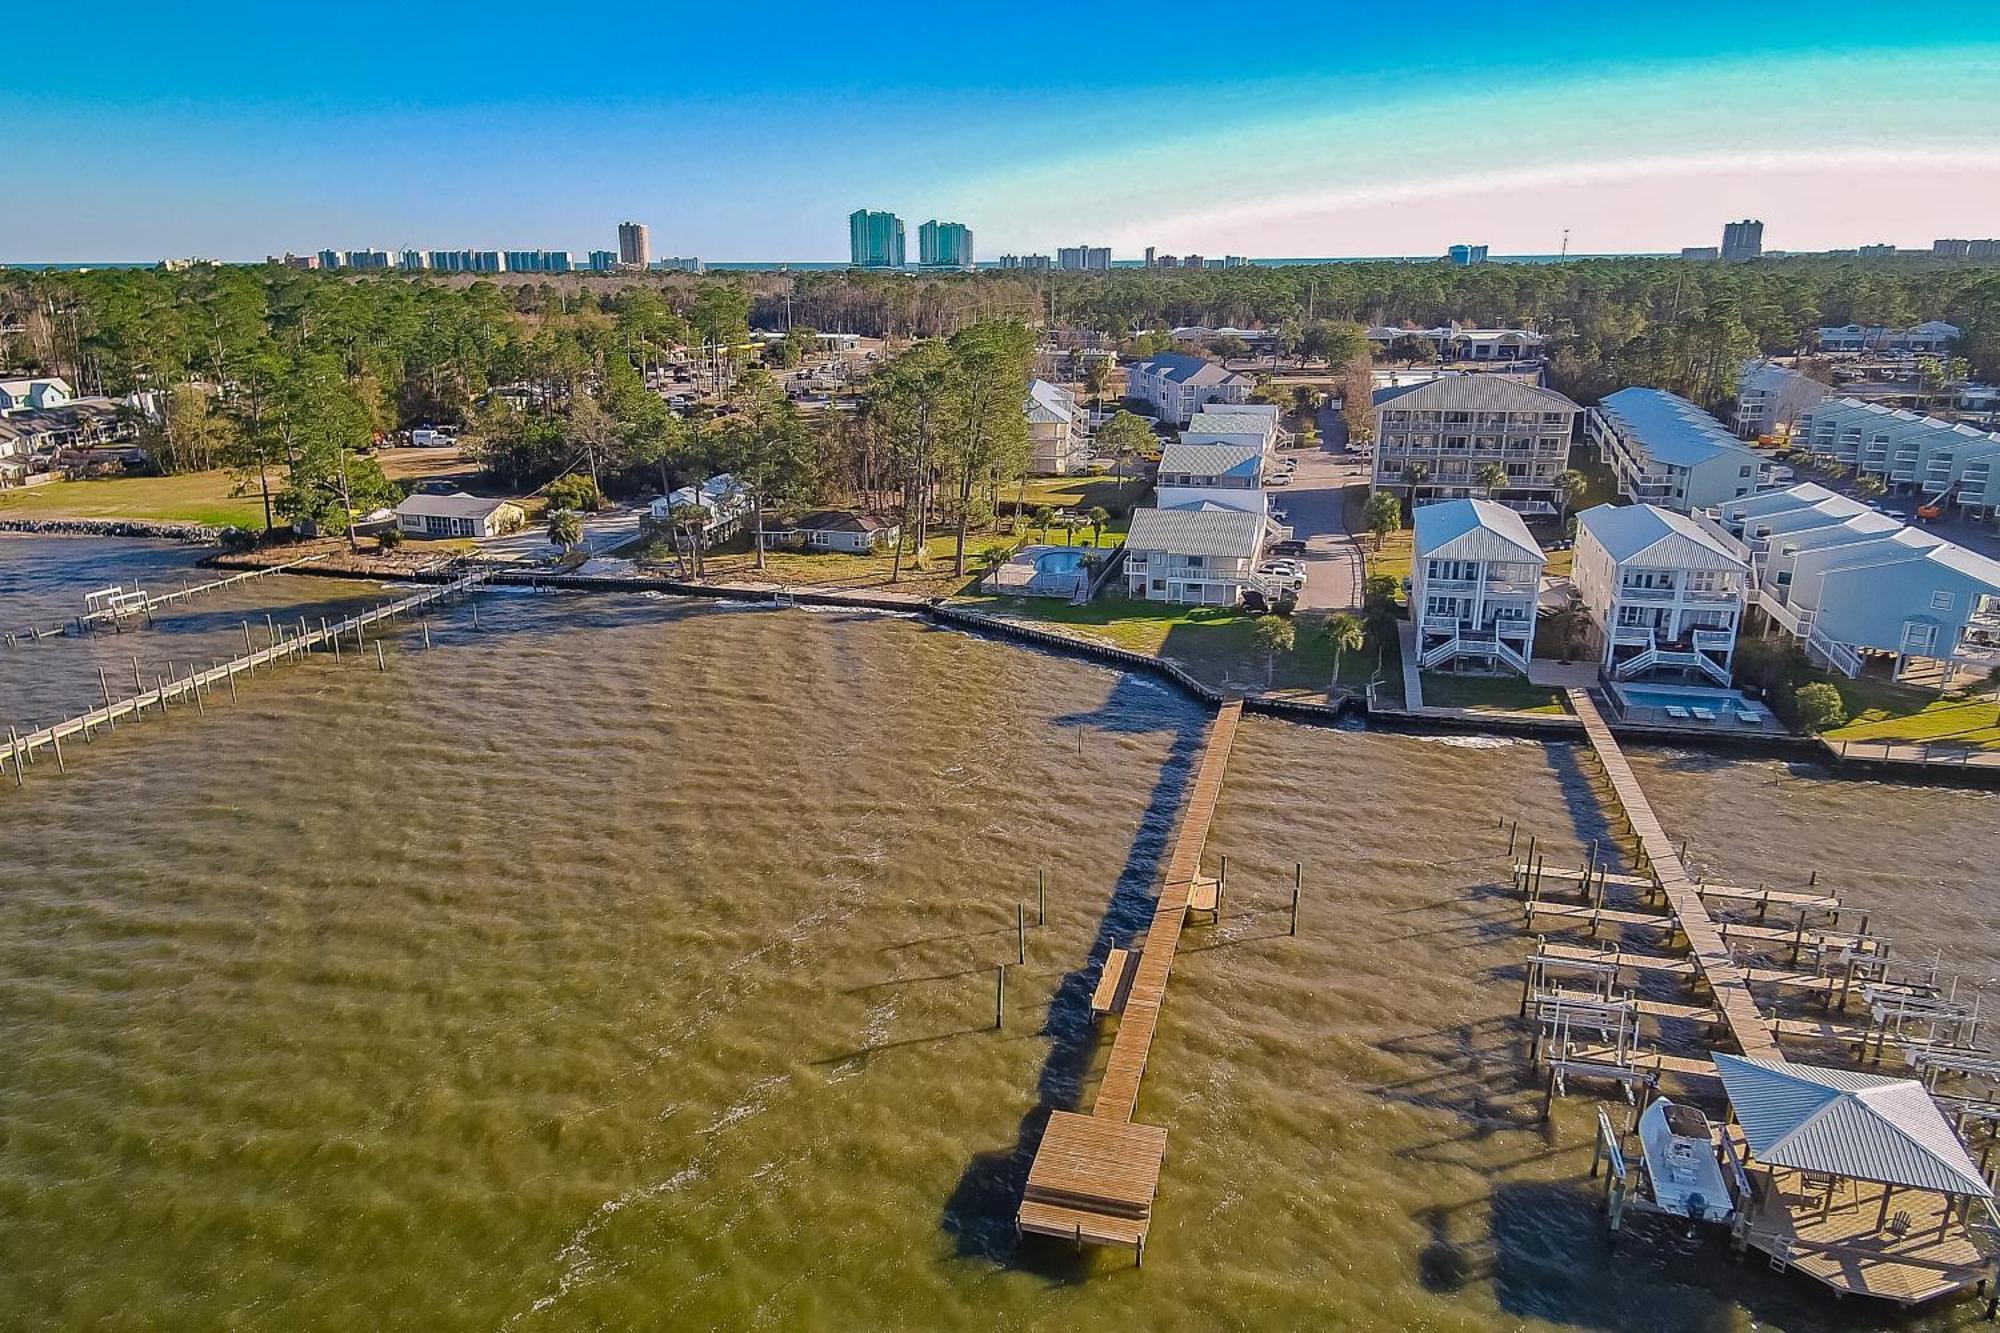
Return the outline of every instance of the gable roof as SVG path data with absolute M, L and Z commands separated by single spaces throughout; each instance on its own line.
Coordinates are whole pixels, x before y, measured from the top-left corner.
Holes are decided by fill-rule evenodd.
M 1037 378 L 1029 384 L 1024 408 L 1028 421 L 1033 424 L 1061 424 L 1074 422 L 1076 411 L 1075 399 L 1067 390 L 1051 382 Z
M 1667 568 L 1701 570 L 1743 570 L 1747 566 L 1721 535 L 1693 517 L 1650 504 L 1619 506 L 1605 504 L 1579 513 L 1578 525 L 1619 564 L 1635 561 Z
M 1163 449 L 1158 468 L 1159 474 L 1182 473 L 1209 476 L 1219 476 L 1258 463 L 1262 457 L 1262 450 L 1256 446 L 1219 443 L 1170 444 Z
M 1414 518 L 1414 551 L 1418 558 L 1443 557 L 1460 559 L 1545 562 L 1546 556 L 1529 533 L 1521 515 L 1505 506 L 1486 499 L 1454 499 L 1417 507 Z
M 1161 353 L 1142 362 L 1133 368 L 1134 372 L 1159 376 L 1179 384 L 1207 385 L 1224 383 L 1241 378 L 1219 364 L 1197 356 L 1175 353 Z
M 1603 397 L 1599 409 L 1626 439 L 1642 447 L 1651 459 L 1673 466 L 1691 468 L 1726 455 L 1761 463 L 1762 457 L 1742 444 L 1718 420 L 1689 401 L 1664 390 L 1632 386 Z
M 1164 551 L 1176 554 L 1250 558 L 1256 555 L 1264 535 L 1265 520 L 1260 514 L 1226 509 L 1169 509 L 1141 508 L 1134 510 L 1126 543 L 1131 550 Z
M 1715 1052 L 1713 1058 L 1753 1157 L 1764 1163 L 1925 1190 L 1993 1198 L 1993 1192 L 1923 1085 L 1913 1080 Z
M 513 501 L 504 498 L 490 499 L 459 492 L 441 494 L 420 492 L 408 496 L 395 507 L 398 515 L 470 518 L 481 518 L 491 515 L 503 507 L 515 505 Z
M 1197 411 L 1192 414 L 1188 426 L 1183 429 L 1183 437 L 1198 434 L 1250 434 L 1270 438 L 1275 432 L 1275 419 L 1260 415 L 1232 410 L 1222 411 Z
M 1486 411 L 1579 412 L 1579 405 L 1560 393 L 1526 383 L 1511 376 L 1480 373 L 1443 374 L 1419 384 L 1379 391 L 1373 397 L 1378 406 L 1392 400 L 1398 408 L 1445 411 Z
M 766 521 L 765 530 L 794 531 L 833 531 L 869 533 L 888 530 L 895 525 L 894 520 L 871 513 L 845 510 L 819 510 L 805 513 L 791 519 Z

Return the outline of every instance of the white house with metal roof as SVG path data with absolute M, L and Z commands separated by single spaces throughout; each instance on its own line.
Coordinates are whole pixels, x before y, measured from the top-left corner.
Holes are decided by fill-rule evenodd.
M 1211 403 L 1238 404 L 1247 401 L 1254 382 L 1202 357 L 1176 353 L 1164 353 L 1130 366 L 1128 373 L 1127 397 L 1145 402 L 1153 415 L 1178 427 L 1188 424 L 1194 413 Z
M 1419 664 L 1426 669 L 1448 665 L 1462 658 L 1507 667 L 1525 676 L 1532 653 L 1538 595 L 1546 558 L 1517 511 L 1487 499 L 1457 499 L 1419 506 L 1415 512 L 1410 607 L 1416 624 Z
M 2000 434 L 1849 397 L 1836 397 L 1821 402 L 1799 420 L 1794 443 L 1810 452 L 1817 463 L 1838 462 L 1862 475 L 1878 477 L 1890 490 L 1917 496 L 1926 508 L 1954 509 L 1969 517 L 1984 518 L 2000 511 Z
M 1730 684 L 1733 653 L 1747 597 L 1748 567 L 1734 541 L 1705 521 L 1655 505 L 1597 506 L 1579 514 L 1572 579 L 1601 647 L 1600 665 L 1609 677 L 1625 680 L 1664 675 L 1704 675 L 1720 685 Z
M 1563 395 L 1501 374 L 1445 374 L 1418 384 L 1380 389 L 1374 392 L 1377 429 L 1373 485 L 1410 498 L 1413 505 L 1435 500 L 1487 495 L 1481 474 L 1490 463 L 1503 469 L 1505 505 L 1523 512 L 1555 514 L 1558 497 L 1556 478 L 1566 469 L 1579 406 Z
M 1023 408 L 1029 435 L 1029 472 L 1038 475 L 1066 475 L 1083 467 L 1089 459 L 1087 414 L 1067 388 L 1037 377 L 1029 385 Z
M 1269 595 L 1269 581 L 1254 572 L 1266 538 L 1266 521 L 1262 514 L 1207 506 L 1183 509 L 1140 508 L 1134 511 L 1125 545 L 1124 577 L 1128 594 L 1135 599 L 1225 606 L 1238 604 L 1247 589 Z
M 1268 498 L 1262 487 L 1265 455 L 1262 445 L 1230 443 L 1182 443 L 1165 446 L 1157 470 L 1155 490 L 1158 509 L 1177 509 L 1216 506 L 1265 516 L 1268 512 Z
M 1195 412 L 1180 434 L 1183 444 L 1226 444 L 1248 446 L 1267 451 L 1275 447 L 1279 435 L 1275 407 L 1269 414 L 1242 410 L 1237 406 L 1217 407 Z
M 1746 548 L 1752 571 L 1755 605 L 1780 627 L 1797 637 L 1813 660 L 1853 677 L 1870 657 L 1893 657 L 1892 676 L 1900 677 L 1918 661 L 1938 664 L 1948 681 L 1958 671 L 1981 676 L 2000 663 L 2000 562 L 1889 518 L 1813 483 L 1723 504 L 1719 524 Z
M 1764 458 L 1731 435 L 1715 418 L 1679 395 L 1653 388 L 1631 387 L 1609 394 L 1586 415 L 1586 435 L 1615 475 L 1620 494 L 1636 503 L 1649 503 L 1684 512 L 1701 511 L 1756 490 Z

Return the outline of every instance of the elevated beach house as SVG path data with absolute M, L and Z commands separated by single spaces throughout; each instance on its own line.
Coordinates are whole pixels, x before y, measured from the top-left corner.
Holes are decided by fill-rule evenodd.
M 1089 457 L 1087 414 L 1068 389 L 1047 380 L 1037 378 L 1030 382 L 1024 405 L 1030 448 L 1029 472 L 1036 475 L 1065 475 L 1085 467 Z
M 1613 679 L 1704 676 L 1717 685 L 1729 685 L 1734 648 L 1746 601 L 1748 569 L 1734 542 L 1708 522 L 1655 505 L 1600 505 L 1578 515 L 1573 582 L 1592 624 L 1602 670 Z
M 1165 446 L 1156 474 L 1157 507 L 1163 510 L 1215 508 L 1265 515 L 1268 507 L 1266 492 L 1262 489 L 1265 452 L 1259 444 L 1206 443 L 1200 444 L 1179 443 Z
M 1254 572 L 1266 537 L 1267 522 L 1262 514 L 1223 507 L 1199 507 L 1185 509 L 1141 508 L 1134 511 L 1127 538 L 1124 573 L 1128 595 L 1137 599 L 1224 606 L 1237 605 L 1246 589 L 1265 593 L 1264 580 Z
M 1532 650 L 1537 602 L 1546 557 L 1515 510 L 1487 499 L 1458 499 L 1423 505 L 1415 510 L 1413 567 L 1410 604 L 1416 627 L 1420 665 L 1428 670 L 1467 659 L 1526 675 Z
M 1765 457 L 1740 442 L 1721 422 L 1688 400 L 1662 390 L 1634 386 L 1608 395 L 1586 414 L 1586 436 L 1615 475 L 1620 494 L 1634 503 L 1655 505 L 1685 513 L 1709 510 L 1722 502 L 1756 491 Z

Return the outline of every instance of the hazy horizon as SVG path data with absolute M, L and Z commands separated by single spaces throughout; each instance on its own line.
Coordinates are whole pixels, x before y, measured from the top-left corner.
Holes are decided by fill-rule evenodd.
M 195 254 L 237 260 L 326 248 L 612 249 L 621 218 L 649 223 L 654 253 L 728 262 L 844 261 L 847 212 L 862 206 L 967 223 L 981 259 L 1077 244 L 1263 257 L 1419 257 L 1465 241 L 1512 255 L 1585 254 L 1666 252 L 1718 243 L 1725 220 L 1762 217 L 1769 249 L 1815 252 L 1881 242 L 1922 250 L 1937 236 L 2000 236 L 2000 13 L 1965 15 L 1951 34 L 1883 30 L 1878 6 L 1692 2 L 1626 13 L 1555 0 L 1528 25 L 1503 18 L 1419 27 L 1366 7 L 1281 9 L 1236 28 L 1191 5 L 1081 16 L 1074 7 L 1017 6 L 1002 24 L 944 33 L 859 23 L 848 12 L 779 5 L 750 20 L 702 11 L 551 32 L 538 12 L 513 4 L 429 7 L 414 29 L 408 11 L 365 2 L 339 11 L 337 42 L 302 44 L 318 21 L 237 3 L 189 16 L 117 2 L 59 58 L 22 62 L 0 100 L 22 189 L 0 221 L 0 262 L 110 262 Z

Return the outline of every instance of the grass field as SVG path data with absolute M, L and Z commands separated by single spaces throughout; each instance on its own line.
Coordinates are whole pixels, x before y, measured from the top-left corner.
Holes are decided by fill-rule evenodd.
M 1567 711 L 1563 703 L 1561 690 L 1537 685 L 1515 676 L 1480 676 L 1423 672 L 1421 678 L 1424 703 L 1428 706 L 1464 709 L 1482 709 L 1547 714 L 1561 714 Z
M 1844 726 L 1824 733 L 1828 741 L 1889 741 L 1932 742 L 2000 749 L 2000 706 L 1989 689 L 1966 695 L 1943 696 L 1877 681 L 1836 678 L 1832 682 L 1842 695 L 1849 720 Z
M 120 519 L 244 526 L 262 530 L 263 505 L 254 485 L 246 492 L 232 473 L 218 470 L 168 476 L 116 477 L 56 482 L 32 488 L 0 490 L 0 515 L 29 518 Z

